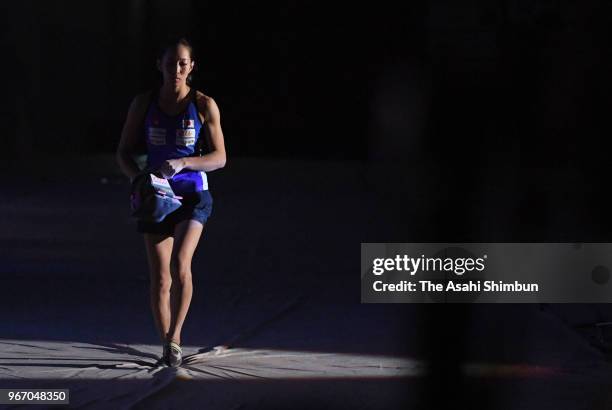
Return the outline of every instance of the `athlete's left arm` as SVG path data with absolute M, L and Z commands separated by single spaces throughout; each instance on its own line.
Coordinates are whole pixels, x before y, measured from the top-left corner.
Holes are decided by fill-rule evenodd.
M 198 92 L 197 103 L 199 110 L 204 116 L 204 125 L 209 137 L 210 151 L 205 155 L 198 157 L 184 157 L 185 163 L 185 168 L 193 170 L 209 172 L 224 167 L 226 162 L 226 154 L 224 142 L 224 138 L 221 126 L 220 112 L 215 100 Z

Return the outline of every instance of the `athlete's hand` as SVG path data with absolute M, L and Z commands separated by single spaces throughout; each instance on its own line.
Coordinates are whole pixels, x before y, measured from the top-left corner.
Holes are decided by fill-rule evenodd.
M 185 168 L 186 162 L 184 158 L 180 158 L 174 159 L 167 160 L 160 166 L 159 170 L 164 178 L 171 178 Z

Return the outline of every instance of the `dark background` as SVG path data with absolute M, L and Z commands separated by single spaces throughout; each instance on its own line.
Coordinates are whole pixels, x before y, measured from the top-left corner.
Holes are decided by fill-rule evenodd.
M 168 35 L 184 33 L 195 43 L 198 69 L 196 86 L 219 101 L 230 156 L 248 156 L 364 159 L 379 154 L 407 161 L 426 156 L 441 166 L 502 162 L 510 166 L 533 165 L 603 166 L 607 159 L 609 89 L 611 4 L 604 2 L 581 2 L 538 0 L 409 2 L 406 6 L 384 4 L 343 7 L 329 3 L 292 2 L 280 4 L 255 2 L 230 3 L 197 1 L 51 2 L 27 1 L 2 3 L 3 94 L 2 111 L 3 157 L 24 156 L 34 153 L 86 153 L 114 151 L 131 97 L 157 84 L 155 55 L 159 42 Z

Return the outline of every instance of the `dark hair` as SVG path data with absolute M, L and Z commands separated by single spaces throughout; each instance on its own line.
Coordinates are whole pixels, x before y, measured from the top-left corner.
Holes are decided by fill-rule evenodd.
M 191 60 L 195 62 L 193 46 L 183 35 L 178 37 L 173 37 L 169 38 L 162 42 L 158 50 L 157 59 L 161 62 L 166 52 L 171 49 L 174 49 L 179 46 L 185 46 L 189 51 Z M 193 78 L 192 73 L 198 69 L 196 64 L 193 71 L 189 75 L 186 80 L 187 84 L 191 85 Z

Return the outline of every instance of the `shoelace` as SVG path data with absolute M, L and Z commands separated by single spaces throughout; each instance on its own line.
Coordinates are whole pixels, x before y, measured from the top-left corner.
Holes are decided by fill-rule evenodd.
M 175 350 L 178 354 L 182 354 L 182 351 L 181 346 L 174 342 L 170 342 L 169 344 L 169 348 Z

